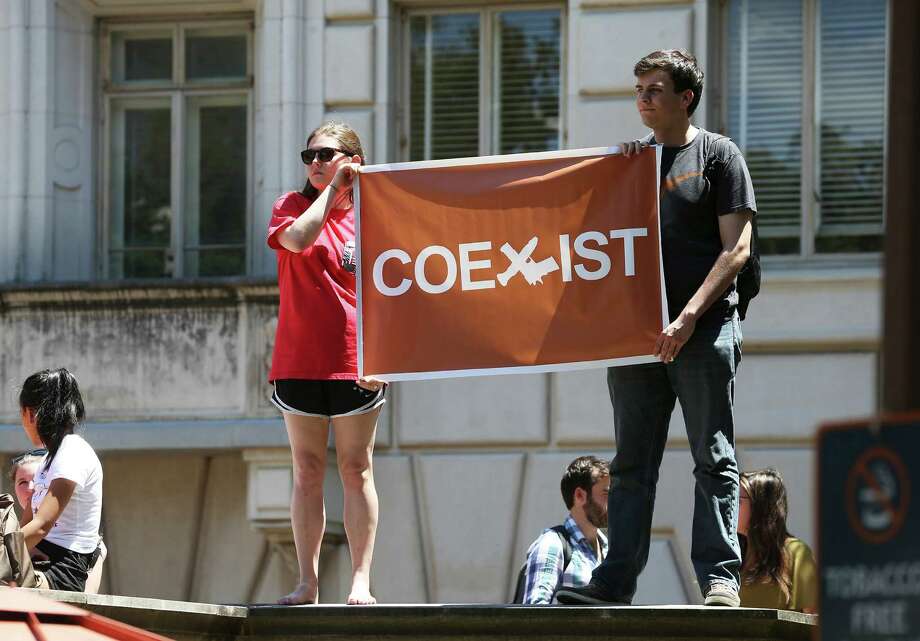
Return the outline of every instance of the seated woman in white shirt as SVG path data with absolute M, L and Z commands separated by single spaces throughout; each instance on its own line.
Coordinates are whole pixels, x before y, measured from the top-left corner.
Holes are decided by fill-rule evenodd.
M 19 506 L 23 511 L 32 509 L 31 502 L 34 486 L 34 477 L 41 463 L 47 452 L 43 447 L 18 455 L 12 459 L 9 474 Z M 103 566 L 107 553 L 107 549 L 101 537 L 94 555 L 95 560 L 91 567 L 85 587 L 84 592 L 92 594 L 97 594 L 101 583 Z M 43 562 L 47 560 L 44 554 L 37 552 L 32 557 L 33 564 L 40 568 Z
M 19 397 L 23 430 L 34 445 L 46 448 L 47 452 L 40 462 L 33 481 L 34 486 L 30 509 L 24 510 L 20 524 L 27 546 L 45 555 L 49 561 L 49 568 L 39 573 L 39 584 L 34 587 L 73 591 L 84 590 L 99 542 L 103 477 L 101 464 L 92 447 L 74 431 L 84 418 L 84 405 L 76 379 L 67 369 L 44 370 L 29 376 L 23 384 Z

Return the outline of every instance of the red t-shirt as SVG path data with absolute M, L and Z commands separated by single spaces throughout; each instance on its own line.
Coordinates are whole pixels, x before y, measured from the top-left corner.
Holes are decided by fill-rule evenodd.
M 298 192 L 290 192 L 277 199 L 273 206 L 267 241 L 277 254 L 280 297 L 279 314 L 269 379 L 353 380 L 357 378 L 356 334 L 356 282 L 354 273 L 348 271 L 341 265 L 345 243 L 355 239 L 354 209 L 332 209 L 315 242 L 300 253 L 294 253 L 281 246 L 277 236 L 308 208 L 312 202 Z

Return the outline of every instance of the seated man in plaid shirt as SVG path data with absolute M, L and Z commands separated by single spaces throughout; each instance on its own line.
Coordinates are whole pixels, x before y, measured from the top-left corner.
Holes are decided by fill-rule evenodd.
M 561 528 L 548 528 L 530 546 L 527 555 L 522 602 L 526 604 L 547 604 L 555 602 L 554 594 L 560 587 L 583 586 L 590 581 L 593 569 L 599 565 L 607 551 L 607 537 L 598 529 L 607 527 L 607 498 L 609 487 L 609 462 L 593 456 L 584 456 L 576 459 L 569 465 L 561 481 L 561 492 L 569 513 Z M 561 539 L 564 534 L 566 542 Z

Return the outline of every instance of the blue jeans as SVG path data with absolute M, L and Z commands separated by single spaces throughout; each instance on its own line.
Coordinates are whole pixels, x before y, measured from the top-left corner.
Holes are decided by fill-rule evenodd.
M 671 364 L 658 363 L 608 368 L 608 382 L 614 413 L 616 454 L 611 464 L 611 483 L 608 504 L 608 553 L 602 564 L 594 570 L 592 581 L 619 600 L 631 601 L 636 591 L 637 580 L 648 559 L 652 519 L 659 469 L 666 443 L 669 423 L 676 400 L 680 400 L 694 463 L 695 499 L 692 533 L 691 558 L 702 591 L 713 581 L 724 581 L 739 586 L 741 558 L 736 529 L 739 499 L 739 474 L 734 448 L 733 394 L 736 370 L 741 360 L 742 337 L 737 315 L 733 320 L 707 327 L 698 327 Z

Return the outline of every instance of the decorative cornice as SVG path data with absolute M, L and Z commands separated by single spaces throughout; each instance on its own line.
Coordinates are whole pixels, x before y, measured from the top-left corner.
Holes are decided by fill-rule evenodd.
M 343 100 L 341 101 L 327 101 L 325 104 L 325 108 L 327 112 L 339 109 L 373 109 L 375 105 L 372 100 Z
M 579 8 L 584 11 L 595 11 L 625 9 L 631 9 L 654 8 L 664 6 L 692 6 L 695 0 L 587 0 L 580 3 Z
M 877 353 L 881 346 L 880 338 L 872 338 L 864 337 L 850 337 L 823 339 L 778 339 L 746 340 L 743 347 L 744 354 L 771 354 L 784 355 L 807 354 L 846 353 Z
M 590 87 L 579 89 L 579 96 L 582 98 L 592 99 L 603 98 L 633 98 L 635 95 L 635 89 L 632 87 Z
M 262 303 L 277 303 L 278 289 L 274 279 L 217 279 L 209 280 L 128 282 L 120 281 L 93 283 L 50 283 L 19 285 L 8 285 L 0 287 L 0 315 L 13 310 L 58 308 L 72 310 L 108 308 L 123 308 L 233 306 L 243 301 Z
M 374 14 L 370 13 L 356 13 L 350 14 L 345 13 L 341 14 L 326 15 L 326 23 L 331 25 L 334 24 L 350 24 L 354 23 L 359 24 L 365 24 L 374 20 L 375 18 Z

